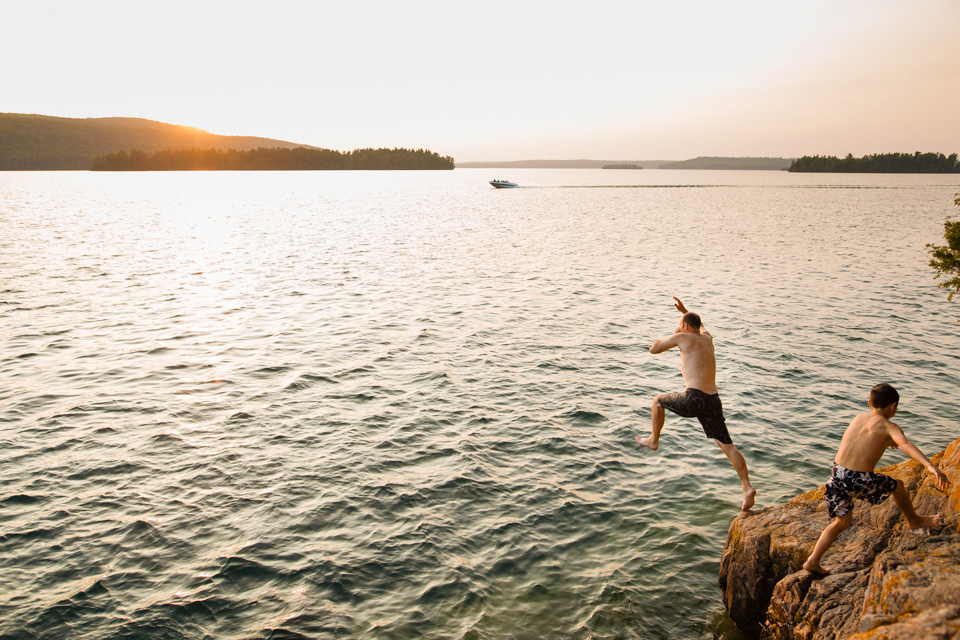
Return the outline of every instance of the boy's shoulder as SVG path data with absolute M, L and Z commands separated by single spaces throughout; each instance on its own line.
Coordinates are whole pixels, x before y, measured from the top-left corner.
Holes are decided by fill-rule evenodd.
M 851 419 L 850 426 L 865 426 L 870 424 L 873 414 L 870 412 L 866 412 L 857 415 Z
M 888 418 L 871 412 L 864 415 L 864 419 L 860 430 L 863 434 L 873 438 L 886 439 L 890 438 L 897 432 L 902 432 L 898 425 Z
M 884 417 L 871 412 L 867 412 L 855 416 L 851 421 L 845 435 L 847 435 L 858 440 L 867 439 L 888 435 L 891 426 L 896 426 L 891 421 Z

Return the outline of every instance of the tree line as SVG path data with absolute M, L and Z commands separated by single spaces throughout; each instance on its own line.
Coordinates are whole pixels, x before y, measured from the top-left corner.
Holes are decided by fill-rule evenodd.
M 140 150 L 123 151 L 96 156 L 92 167 L 93 171 L 199 171 L 222 170 L 446 170 L 454 168 L 454 158 L 423 149 L 387 148 L 367 148 L 344 152 L 326 149 L 290 148 L 261 148 L 248 150 L 222 149 L 168 149 L 149 154 Z
M 841 159 L 834 156 L 804 156 L 793 161 L 789 169 L 792 172 L 876 173 L 960 173 L 960 164 L 956 153 L 946 156 L 941 153 L 922 153 L 918 151 L 913 154 L 897 153 L 866 155 L 861 158 L 854 158 L 851 153 Z

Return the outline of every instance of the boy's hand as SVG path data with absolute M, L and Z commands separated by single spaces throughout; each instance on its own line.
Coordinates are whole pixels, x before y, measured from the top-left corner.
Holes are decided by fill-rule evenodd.
M 675 307 L 682 313 L 687 313 L 687 310 L 683 304 L 678 298 L 674 297 L 673 296 L 673 300 L 675 301 Z
M 939 490 L 946 492 L 951 484 L 949 480 L 945 474 L 938 468 L 934 467 L 934 475 L 936 479 L 936 485 Z

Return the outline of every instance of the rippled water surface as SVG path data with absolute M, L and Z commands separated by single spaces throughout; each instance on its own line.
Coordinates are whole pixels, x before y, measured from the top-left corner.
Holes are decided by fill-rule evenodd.
M 651 396 L 683 389 L 676 352 L 650 356 L 648 346 L 676 328 L 673 294 L 700 313 L 717 340 L 719 385 L 732 435 L 747 460 L 762 507 L 823 483 L 843 429 L 875 382 L 890 381 L 903 395 L 898 422 L 928 455 L 958 436 L 959 308 L 935 288 L 924 244 L 939 241 L 959 187 L 955 176 L 852 176 L 749 172 L 516 170 L 519 190 L 493 191 L 488 171 L 458 169 L 452 172 L 167 173 L 163 174 L 0 173 L 0 636 L 7 638 L 731 638 L 716 586 L 720 553 L 741 497 L 733 469 L 695 421 L 668 415 L 659 452 L 638 449 L 632 438 L 648 431 Z

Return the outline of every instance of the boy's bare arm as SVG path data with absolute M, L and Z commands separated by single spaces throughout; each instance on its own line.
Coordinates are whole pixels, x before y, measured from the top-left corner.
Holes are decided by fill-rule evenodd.
M 945 492 L 949 487 L 951 483 L 944 473 L 937 467 L 931 463 L 923 453 L 912 443 L 907 438 L 900 427 L 892 422 L 888 422 L 888 432 L 895 444 L 905 453 L 922 464 L 936 479 L 937 488 Z

